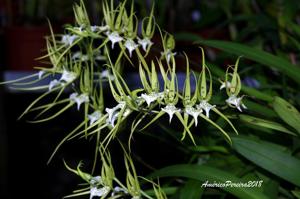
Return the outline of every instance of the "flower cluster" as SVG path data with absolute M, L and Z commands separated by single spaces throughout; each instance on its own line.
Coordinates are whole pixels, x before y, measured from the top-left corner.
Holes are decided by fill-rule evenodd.
M 175 39 L 171 34 L 162 32 L 156 25 L 154 18 L 154 12 L 152 7 L 150 15 L 141 21 L 141 34 L 138 35 L 138 21 L 132 4 L 129 13 L 126 9 L 125 1 L 115 8 L 113 2 L 103 1 L 103 12 L 104 16 L 102 25 L 91 25 L 83 3 L 74 7 L 76 22 L 75 26 L 67 25 L 65 35 L 52 35 L 46 38 L 48 54 L 41 58 L 50 58 L 52 68 L 41 68 L 36 75 L 39 81 L 51 75 L 60 74 L 60 79 L 54 79 L 44 86 L 30 89 L 46 89 L 45 93 L 29 105 L 22 115 L 35 111 L 40 111 L 35 122 L 43 122 L 54 118 L 75 105 L 79 111 L 84 113 L 84 119 L 56 148 L 54 154 L 65 140 L 70 140 L 76 137 L 91 137 L 97 135 L 97 148 L 100 152 L 102 165 L 102 175 L 94 177 L 87 173 L 82 172 L 79 165 L 76 171 L 65 165 L 68 169 L 80 176 L 89 185 L 86 190 L 71 196 L 90 194 L 91 199 L 95 196 L 103 198 L 120 198 L 127 196 L 136 199 L 144 197 L 151 198 L 141 191 L 138 178 L 129 155 L 125 152 L 125 164 L 127 171 L 126 187 L 114 175 L 109 153 L 104 150 L 111 140 L 118 136 L 121 124 L 125 122 L 129 116 L 136 117 L 131 121 L 132 125 L 131 134 L 140 126 L 139 130 L 143 130 L 162 117 L 167 115 L 170 124 L 176 118 L 182 126 L 182 140 L 188 135 L 192 142 L 196 144 L 191 131 L 192 125 L 199 127 L 199 119 L 202 119 L 217 128 L 230 144 L 231 142 L 229 134 L 215 122 L 214 118 L 219 117 L 226 121 L 235 133 L 238 133 L 233 124 L 220 110 L 221 105 L 213 103 L 213 81 L 211 73 L 205 62 L 204 51 L 201 47 L 202 55 L 202 66 L 197 74 L 190 72 L 189 59 L 186 54 L 186 74 L 183 92 L 179 92 L 176 65 Z M 229 106 L 241 111 L 247 107 L 241 102 L 243 97 L 238 97 L 241 87 L 241 82 L 237 71 L 239 58 L 234 67 L 229 67 L 226 72 L 225 81 L 221 84 L 221 89 L 225 88 L 228 98 L 224 102 Z M 138 67 L 141 85 L 139 89 L 131 90 L 122 76 L 123 65 L 121 60 L 126 60 L 133 65 L 131 57 L 136 56 L 138 60 Z M 160 34 L 163 48 L 160 57 L 150 61 L 146 59 L 154 43 L 152 39 L 157 28 Z M 104 102 L 104 90 L 109 90 L 115 101 L 115 106 L 108 108 Z M 166 199 L 165 195 L 158 185 L 152 184 L 157 198 Z M 51 93 L 56 95 L 50 104 L 37 105 Z M 63 106 L 60 110 L 52 115 L 44 118 L 45 113 L 51 110 L 56 106 Z M 68 98 L 63 98 L 61 93 L 70 91 L 68 89 L 73 91 Z M 112 60 L 111 51 L 118 52 L 117 57 Z M 191 76 L 195 81 L 194 90 L 191 84 Z M 151 121 L 145 124 L 144 120 L 151 118 Z M 159 77 L 163 77 L 161 82 Z

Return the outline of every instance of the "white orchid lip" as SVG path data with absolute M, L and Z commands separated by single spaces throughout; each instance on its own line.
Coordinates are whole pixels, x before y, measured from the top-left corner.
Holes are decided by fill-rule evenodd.
M 198 122 L 198 116 L 204 111 L 201 109 L 197 109 L 191 106 L 187 107 L 186 106 L 185 112 L 189 115 L 190 115 L 194 118 L 195 122 L 195 126 L 197 126 Z
M 146 102 L 149 107 L 150 105 L 150 104 L 163 96 L 163 93 L 153 93 L 155 92 L 148 94 L 141 94 L 141 98 L 143 98 Z
M 52 80 L 49 84 L 49 91 L 50 91 L 55 87 L 61 84 L 61 82 L 55 79 L 56 80 Z
M 231 87 L 231 83 L 227 81 L 226 82 L 222 82 L 221 87 L 220 85 L 220 90 L 224 89 L 225 88 L 230 88 Z
M 169 121 L 171 124 L 171 121 L 173 117 L 174 114 L 178 112 L 179 114 L 181 110 L 178 108 L 177 108 L 173 105 L 170 104 L 168 105 L 164 108 L 160 109 L 163 111 L 167 113 L 168 113 L 169 117 Z
M 122 110 L 125 106 L 126 105 L 125 102 L 120 102 L 118 105 L 112 108 L 106 108 L 105 110 L 108 114 L 107 123 L 109 123 L 113 128 L 115 125 L 115 121 L 119 115 L 119 113 L 120 111 L 118 110 Z
M 95 111 L 91 114 L 88 115 L 88 118 L 90 122 L 90 126 L 100 119 L 102 117 L 102 113 L 98 110 Z
M 128 50 L 131 58 L 132 54 L 132 53 L 139 45 L 135 43 L 132 39 L 128 39 L 128 41 L 127 39 L 124 45 Z
M 78 37 L 77 35 L 71 35 L 67 34 L 62 36 L 61 42 L 67 46 L 71 46 Z
M 111 33 L 107 33 L 108 39 L 111 41 L 112 45 L 112 49 L 114 49 L 115 42 L 116 43 L 117 43 L 123 40 L 123 39 L 119 34 L 119 33 L 115 31 Z
M 59 81 L 65 81 L 67 83 L 73 82 L 77 77 L 77 74 L 76 73 L 65 70 L 64 70 L 61 77 Z
M 209 117 L 209 114 L 210 110 L 216 107 L 216 105 L 212 105 L 207 102 L 206 100 L 202 100 L 196 107 L 198 108 L 196 109 L 203 109 L 205 111 L 206 115 L 206 117 L 210 118 Z
M 166 57 L 167 63 L 169 63 L 172 55 L 173 56 L 174 56 L 178 53 L 174 52 L 174 53 L 169 49 L 167 49 L 166 52 L 161 52 L 161 55 Z
M 77 104 L 77 109 L 79 110 L 82 103 L 84 103 L 89 102 L 89 98 L 88 94 L 86 94 L 84 93 L 79 95 L 78 93 L 72 93 L 69 98 L 71 98 L 69 99 Z
M 110 188 L 109 186 L 105 186 L 101 188 L 93 187 L 90 188 L 90 199 L 94 199 L 92 198 L 96 196 L 99 197 L 105 196 L 110 192 Z
M 140 44 L 145 52 L 147 51 L 147 46 L 152 46 L 153 44 L 153 43 L 150 39 L 146 37 L 147 38 L 140 39 L 139 37 L 138 40 L 138 44 Z
M 247 108 L 242 102 L 242 98 L 244 97 L 238 97 L 234 95 L 232 95 L 226 100 L 225 100 L 228 105 L 236 107 L 240 112 L 242 112 L 242 108 L 244 109 L 248 109 Z

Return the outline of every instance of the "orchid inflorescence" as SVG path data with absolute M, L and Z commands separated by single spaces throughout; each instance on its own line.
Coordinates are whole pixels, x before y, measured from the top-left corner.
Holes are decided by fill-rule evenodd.
M 177 119 L 182 126 L 182 140 L 188 135 L 192 142 L 196 144 L 191 131 L 192 126 L 199 126 L 199 117 L 218 129 L 225 137 L 227 141 L 231 143 L 230 135 L 213 120 L 213 115 L 221 117 L 230 125 L 233 131 L 237 133 L 236 129 L 229 119 L 221 111 L 218 105 L 212 103 L 213 91 L 213 81 L 211 72 L 205 62 L 204 51 L 201 47 L 202 57 L 202 67 L 198 75 L 190 71 L 188 55 L 184 54 L 186 61 L 186 74 L 183 92 L 179 92 L 176 68 L 175 40 L 171 34 L 162 32 L 155 22 L 153 5 L 150 16 L 141 21 L 141 34 L 138 34 L 138 26 L 139 22 L 134 12 L 133 2 L 129 12 L 125 9 L 126 0 L 115 7 L 112 1 L 103 1 L 103 21 L 101 26 L 91 24 L 83 3 L 74 6 L 76 26 L 67 25 L 63 35 L 55 35 L 51 29 L 51 35 L 46 38 L 47 50 L 48 54 L 39 59 L 49 58 L 52 68 L 39 68 L 38 74 L 10 82 L 20 84 L 19 81 L 37 77 L 37 82 L 57 73 L 61 78 L 51 80 L 47 85 L 29 88 L 19 88 L 29 90 L 45 89 L 45 93 L 31 103 L 21 116 L 34 111 L 40 111 L 34 122 L 44 122 L 56 117 L 75 105 L 78 111 L 84 111 L 84 119 L 57 147 L 50 159 L 64 142 L 77 137 L 87 137 L 97 135 L 97 147 L 100 151 L 102 166 L 102 176 L 94 177 L 81 171 L 79 165 L 76 171 L 67 166 L 67 168 L 83 178 L 89 184 L 89 188 L 73 195 L 90 194 L 90 197 L 97 196 L 103 198 L 117 198 L 123 195 L 130 195 L 134 199 L 143 197 L 152 198 L 143 192 L 139 186 L 134 166 L 129 154 L 125 154 L 125 165 L 127 169 L 127 187 L 115 178 L 109 153 L 104 150 L 112 139 L 116 138 L 122 124 L 132 115 L 137 117 L 132 121 L 132 127 L 129 139 L 129 147 L 132 134 L 137 130 L 143 130 L 165 115 L 167 115 L 170 123 Z M 225 101 L 229 107 L 236 108 L 241 111 L 247 107 L 242 103 L 243 96 L 239 97 L 239 93 L 241 89 L 241 81 L 237 71 L 239 58 L 234 67 L 229 66 L 226 72 L 225 79 L 220 88 L 225 88 L 228 97 Z M 124 65 L 120 62 L 124 59 L 134 66 L 130 57 L 137 56 L 141 88 L 131 90 L 121 75 Z M 160 57 L 150 61 L 146 59 L 154 45 L 153 37 L 157 27 L 162 39 L 163 50 Z M 105 86 L 109 86 L 109 90 L 116 102 L 115 107 L 106 107 L 104 101 L 104 93 Z M 37 106 L 39 102 L 51 93 L 55 92 L 56 96 L 51 103 Z M 55 106 L 64 106 L 60 110 L 51 116 L 45 118 L 41 117 Z M 163 192 L 155 182 L 153 185 L 157 198 L 167 198 Z M 63 98 L 63 93 L 72 90 L 68 98 Z M 111 52 L 118 52 L 116 59 L 112 59 Z M 192 89 L 191 76 L 195 81 L 195 89 Z M 148 118 L 153 118 L 146 125 L 142 122 Z M 118 187 L 113 187 L 113 182 L 117 183 Z M 164 80 L 159 82 L 159 75 Z M 32 83 L 36 83 L 36 79 Z

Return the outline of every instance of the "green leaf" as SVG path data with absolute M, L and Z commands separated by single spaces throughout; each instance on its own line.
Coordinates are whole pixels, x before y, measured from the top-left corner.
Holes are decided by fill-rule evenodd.
M 248 123 L 252 125 L 258 126 L 275 130 L 286 133 L 292 135 L 296 136 L 296 134 L 284 127 L 282 124 L 275 122 L 263 119 L 251 116 L 242 114 L 240 114 L 239 117 L 241 121 Z
M 247 138 L 237 137 L 233 137 L 233 148 L 247 159 L 277 176 L 278 176 L 285 180 L 298 186 L 300 186 L 300 175 L 299 171 L 300 165 L 300 160 L 290 155 L 290 153 L 281 150 L 277 147 L 272 146 L 271 143 L 263 141 L 257 141 L 251 140 Z
M 149 176 L 153 178 L 156 177 L 184 177 L 201 181 L 206 183 L 208 180 L 208 183 L 218 182 L 219 183 L 225 183 L 226 181 L 230 181 L 234 183 L 244 182 L 247 183 L 247 182 L 235 176 L 230 173 L 224 171 L 213 167 L 202 165 L 192 165 L 184 164 L 182 165 L 175 165 L 167 167 L 156 171 Z M 267 199 L 268 197 L 262 193 L 254 189 L 244 187 L 237 187 L 225 186 L 220 188 L 232 194 L 238 198 L 251 199 Z
M 300 84 L 300 69 L 286 60 L 277 56 L 271 54 L 267 52 L 240 44 L 232 42 L 225 41 L 211 40 L 204 40 L 202 41 L 198 41 L 197 43 L 203 44 L 209 46 L 220 49 L 224 51 L 238 55 L 242 55 L 247 58 L 257 62 L 263 65 L 275 68 L 279 70 L 283 73 L 285 74 L 299 84 Z
M 276 96 L 275 98 L 274 96 L 273 107 L 274 109 L 281 119 L 289 125 L 297 130 L 300 135 L 300 114 L 298 110 L 295 107 L 285 100 L 281 98 Z
M 204 189 L 205 188 L 200 186 L 202 186 L 202 182 L 195 180 L 188 180 L 185 185 L 180 191 L 180 199 L 200 199 L 202 196 Z

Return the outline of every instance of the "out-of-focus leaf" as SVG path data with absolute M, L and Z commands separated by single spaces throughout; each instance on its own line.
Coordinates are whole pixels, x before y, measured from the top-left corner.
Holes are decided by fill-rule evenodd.
M 230 173 L 224 171 L 213 167 L 202 165 L 192 165 L 185 164 L 181 165 L 175 165 L 164 168 L 156 171 L 149 176 L 152 177 L 184 177 L 193 179 L 198 180 L 202 182 L 212 183 L 216 182 L 221 183 L 225 183 L 229 181 L 236 183 L 248 183 L 239 178 L 235 176 Z M 251 199 L 265 199 L 269 197 L 260 192 L 254 189 L 247 187 L 237 187 L 225 186 L 220 188 L 234 195 L 238 198 Z
M 247 159 L 251 161 L 257 165 L 289 182 L 294 184 L 300 187 L 300 175 L 299 171 L 300 165 L 300 160 L 290 155 L 290 153 L 281 150 L 276 147 L 274 147 L 268 142 L 258 140 L 256 141 L 247 138 L 239 137 L 233 137 L 233 148 Z
M 273 107 L 275 111 L 283 121 L 284 121 L 289 125 L 298 131 L 299 134 L 300 132 L 300 114 L 296 108 L 288 102 L 285 100 L 279 97 L 274 97 L 273 106 Z
M 241 121 L 248 123 L 252 125 L 258 126 L 275 130 L 292 135 L 296 136 L 296 134 L 284 127 L 282 124 L 275 122 L 263 119 L 251 116 L 242 114 L 240 114 L 239 117 Z

